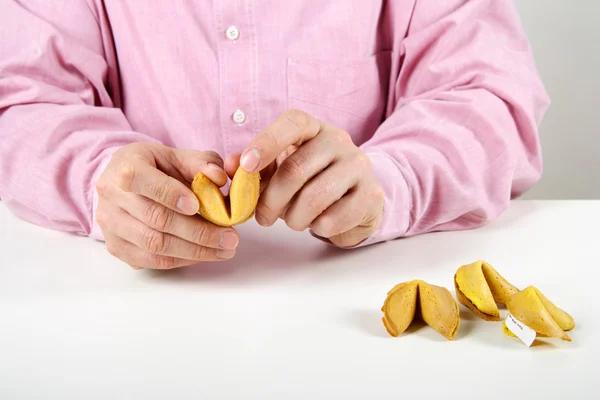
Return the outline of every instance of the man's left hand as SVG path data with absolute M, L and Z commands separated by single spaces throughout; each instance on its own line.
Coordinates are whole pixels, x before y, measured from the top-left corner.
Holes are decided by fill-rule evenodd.
M 325 238 L 338 247 L 352 247 L 367 239 L 378 227 L 382 218 L 384 202 L 384 192 L 373 171 L 368 156 L 355 145 L 347 132 L 324 123 L 301 111 L 288 109 L 271 125 L 255 137 L 241 155 L 229 157 L 224 165 L 230 177 L 239 164 L 249 172 L 260 171 L 265 184 L 256 209 L 256 219 L 259 224 L 270 227 L 278 218 L 282 218 L 292 230 L 302 231 L 308 228 L 316 235 Z

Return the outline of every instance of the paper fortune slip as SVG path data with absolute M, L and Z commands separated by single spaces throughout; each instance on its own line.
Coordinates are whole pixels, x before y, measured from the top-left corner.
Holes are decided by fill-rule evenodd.
M 526 346 L 530 347 L 534 341 L 536 337 L 536 332 L 519 321 L 515 318 L 509 313 L 505 321 L 506 327 L 523 342 Z

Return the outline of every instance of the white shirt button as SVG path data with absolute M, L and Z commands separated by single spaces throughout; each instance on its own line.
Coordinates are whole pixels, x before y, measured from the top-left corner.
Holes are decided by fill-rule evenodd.
M 239 124 L 241 124 L 246 120 L 246 116 L 244 112 L 243 111 L 238 109 L 233 114 L 233 121 Z
M 229 40 L 234 41 L 238 39 L 240 35 L 238 28 L 233 25 L 226 29 L 226 36 Z

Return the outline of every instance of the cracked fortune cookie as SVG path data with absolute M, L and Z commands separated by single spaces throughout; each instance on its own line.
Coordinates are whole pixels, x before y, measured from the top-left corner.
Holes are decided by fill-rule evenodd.
M 219 226 L 234 226 L 245 222 L 253 216 L 258 201 L 260 189 L 260 173 L 250 173 L 239 167 L 233 177 L 229 191 L 229 195 L 225 197 L 217 185 L 201 173 L 196 174 L 192 183 L 192 190 L 198 199 L 199 203 L 199 208 L 198 213 L 205 219 Z
M 413 280 L 413 281 L 401 283 L 393 287 L 388 293 L 381 310 L 384 314 L 382 321 L 388 333 L 392 336 L 397 337 L 409 327 L 415 317 L 422 319 L 425 323 L 435 329 L 449 340 L 453 339 L 459 330 L 460 320 L 458 305 L 449 291 L 445 288 L 429 284 L 421 280 Z
M 559 308 L 551 302 L 534 286 L 530 286 L 525 289 L 511 296 L 506 303 L 508 310 L 512 316 L 525 325 L 536 332 L 537 336 L 552 338 L 558 338 L 566 341 L 571 342 L 571 339 L 565 332 L 575 328 L 575 321 L 568 313 Z M 506 326 L 504 321 L 503 326 L 504 333 L 510 336 L 515 336 Z
M 506 304 L 507 300 L 519 290 L 500 275 L 489 263 L 480 260 L 473 263 L 466 265 L 460 267 L 455 274 L 454 279 L 455 288 L 458 301 L 470 309 L 477 315 L 482 318 L 489 321 L 500 321 L 500 316 L 497 304 Z

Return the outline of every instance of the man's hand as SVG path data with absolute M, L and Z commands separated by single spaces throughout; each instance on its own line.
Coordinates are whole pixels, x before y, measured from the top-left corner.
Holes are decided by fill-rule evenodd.
M 108 251 L 134 268 L 169 269 L 209 261 L 223 260 L 233 257 L 240 237 L 233 228 L 217 227 L 196 215 L 199 203 L 189 186 L 196 172 L 201 172 L 221 187 L 227 182 L 222 159 L 214 152 L 181 151 L 155 144 L 136 143 L 127 145 L 115 152 L 96 185 L 99 196 L 96 219 L 104 234 Z
M 338 247 L 350 247 L 358 244 L 371 235 L 381 223 L 384 203 L 384 192 L 372 170 L 369 158 L 353 143 L 348 133 L 324 123 L 301 111 L 291 110 L 281 115 L 273 124 L 254 138 L 241 156 L 240 163 L 247 172 L 262 171 L 267 183 L 260 197 L 256 212 L 256 221 L 263 226 L 270 226 L 279 218 L 284 219 L 290 228 L 300 231 L 310 228 L 315 235 L 328 239 Z M 227 160 L 226 168 L 230 173 L 238 162 L 236 157 Z

